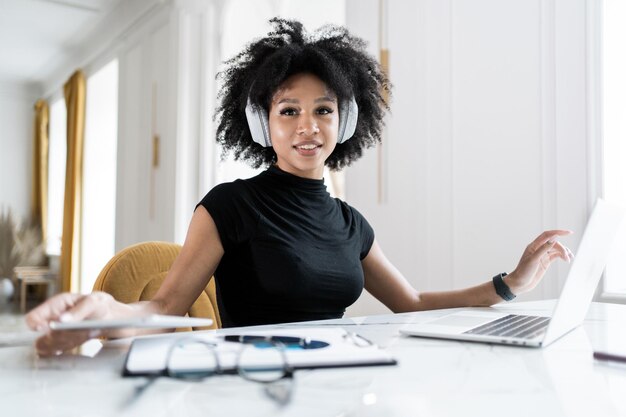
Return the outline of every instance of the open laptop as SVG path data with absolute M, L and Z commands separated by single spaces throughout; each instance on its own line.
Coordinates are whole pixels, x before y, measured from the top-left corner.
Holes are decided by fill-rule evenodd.
M 584 319 L 605 266 L 615 239 L 625 216 L 624 210 L 599 199 L 588 222 L 579 247 L 560 296 L 550 318 L 530 315 L 519 315 L 486 311 L 478 309 L 466 309 L 423 323 L 411 325 L 401 330 L 403 334 L 414 336 L 536 347 L 546 346 L 580 325 Z

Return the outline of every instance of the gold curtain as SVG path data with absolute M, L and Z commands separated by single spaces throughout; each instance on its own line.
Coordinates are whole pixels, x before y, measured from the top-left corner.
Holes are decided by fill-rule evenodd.
M 35 114 L 34 139 L 33 162 L 32 191 L 31 199 L 32 203 L 31 210 L 31 219 L 41 227 L 42 238 L 45 243 L 47 236 L 47 210 L 48 188 L 48 181 L 49 129 L 49 110 L 48 103 L 44 100 L 40 99 L 34 104 Z
M 70 78 L 64 86 L 64 93 L 67 110 L 67 153 L 63 226 L 60 266 L 62 291 L 78 291 L 79 282 L 78 277 L 79 272 L 82 189 L 83 161 L 83 151 L 85 116 L 86 82 L 83 72 L 78 70 Z

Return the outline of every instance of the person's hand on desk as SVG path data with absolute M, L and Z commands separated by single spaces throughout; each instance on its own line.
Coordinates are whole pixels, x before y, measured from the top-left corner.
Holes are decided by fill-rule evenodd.
M 49 323 L 53 321 L 76 321 L 88 319 L 104 319 L 110 317 L 110 312 L 114 304 L 118 304 L 111 295 L 103 292 L 96 292 L 86 295 L 67 293 L 58 294 L 34 309 L 26 315 L 26 322 L 31 329 L 46 333 L 36 341 L 35 348 L 41 356 L 57 355 L 80 345 L 89 339 L 100 336 L 99 332 L 92 330 L 80 330 L 62 331 L 49 329 Z
M 574 257 L 573 253 L 556 239 L 560 236 L 570 235 L 573 231 L 565 230 L 552 230 L 544 232 L 526 247 L 520 260 L 515 270 L 503 278 L 513 294 L 518 295 L 531 291 L 537 286 L 554 260 L 559 258 L 569 263 Z

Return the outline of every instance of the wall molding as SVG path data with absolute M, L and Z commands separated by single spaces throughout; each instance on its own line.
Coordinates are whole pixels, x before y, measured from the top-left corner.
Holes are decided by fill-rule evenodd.
M 192 1 L 191 3 L 178 1 L 175 10 L 175 45 L 172 52 L 173 59 L 178 63 L 175 78 L 172 82 L 176 87 L 176 106 L 177 116 L 176 127 L 177 149 L 175 227 L 175 242 L 183 243 L 196 204 L 208 188 L 208 182 L 213 180 L 215 168 L 212 164 L 208 166 L 207 161 L 213 161 L 215 150 L 212 119 L 214 104 L 209 98 L 215 96 L 214 79 L 217 68 L 220 38 L 218 34 L 218 24 L 222 9 L 221 3 Z
M 541 118 L 542 164 L 542 222 L 544 230 L 558 228 L 558 222 L 556 208 L 557 180 L 557 171 L 556 114 L 556 83 L 555 79 L 556 73 L 555 48 L 555 0 L 545 0 L 540 3 L 540 46 L 540 66 L 539 70 L 540 78 L 541 100 L 540 104 Z M 550 279 L 550 275 L 561 276 L 564 272 L 558 263 L 557 263 L 541 285 L 543 298 L 553 298 L 558 295 L 560 279 Z

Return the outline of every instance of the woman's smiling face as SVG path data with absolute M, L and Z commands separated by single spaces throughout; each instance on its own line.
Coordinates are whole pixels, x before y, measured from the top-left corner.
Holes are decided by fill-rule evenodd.
M 269 127 L 272 146 L 277 156 L 277 166 L 282 170 L 303 178 L 319 179 L 323 178 L 324 163 L 337 144 L 338 126 L 339 119 L 337 98 L 335 94 L 328 89 L 325 83 L 313 74 L 305 73 L 300 73 L 287 78 L 281 85 L 272 98 L 269 114 Z

